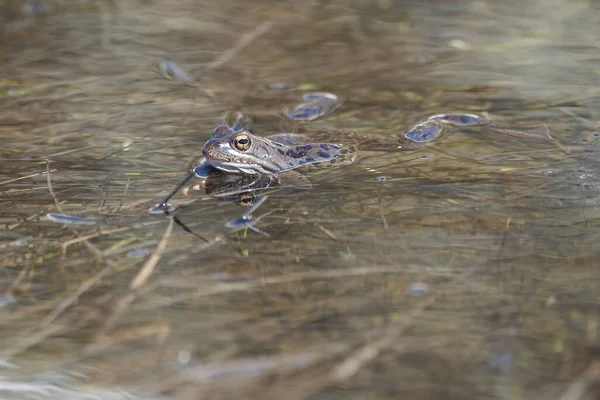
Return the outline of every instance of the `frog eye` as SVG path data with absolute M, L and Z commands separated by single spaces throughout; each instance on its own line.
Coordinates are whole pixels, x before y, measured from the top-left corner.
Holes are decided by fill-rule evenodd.
M 251 206 L 254 204 L 256 197 L 253 193 L 249 192 L 243 192 L 245 193 L 241 193 L 238 197 L 238 204 L 242 206 L 247 207 Z
M 243 133 L 236 136 L 233 141 L 234 145 L 236 149 L 242 151 L 246 151 L 250 148 L 251 144 L 251 140 L 249 136 L 247 134 Z

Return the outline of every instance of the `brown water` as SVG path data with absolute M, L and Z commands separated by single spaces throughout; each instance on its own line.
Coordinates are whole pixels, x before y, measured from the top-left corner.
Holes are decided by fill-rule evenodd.
M 493 2 L 309 1 L 239 1 L 45 3 L 50 9 L 35 18 L 24 13 L 19 2 L 4 2 L 0 86 L 1 288 L 0 397 L 11 399 L 63 398 L 358 399 L 580 399 L 598 381 L 599 312 L 597 139 L 600 71 L 598 5 L 584 1 Z M 192 189 L 172 198 L 176 216 L 207 243 L 184 231 L 169 218 L 147 213 L 183 176 L 225 111 L 240 110 L 255 115 L 254 133 L 267 135 L 300 128 L 282 117 L 281 109 L 296 104 L 300 93 L 325 90 L 347 98 L 345 104 L 330 117 L 301 127 L 392 133 L 432 113 L 473 112 L 514 128 L 546 124 L 556 141 L 523 139 L 482 128 L 459 129 L 418 151 L 398 153 L 361 152 L 353 165 L 307 173 L 313 187 L 268 190 L 268 200 L 254 214 L 257 227 L 271 236 L 225 227 L 245 210 Z M 156 72 L 156 64 L 170 58 L 196 78 L 192 84 L 168 79 Z M 96 225 L 64 225 L 44 218 L 48 212 L 95 219 Z M 266 85 L 280 82 L 295 90 L 268 90 Z

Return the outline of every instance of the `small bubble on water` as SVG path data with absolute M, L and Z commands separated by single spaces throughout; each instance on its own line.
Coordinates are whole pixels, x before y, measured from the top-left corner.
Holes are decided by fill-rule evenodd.
M 189 363 L 191 360 L 191 353 L 188 351 L 183 350 L 179 352 L 177 356 L 179 362 L 184 365 Z
M 429 294 L 429 287 L 426 283 L 420 282 L 414 282 L 409 285 L 408 290 L 408 294 L 412 296 L 423 296 Z
M 471 48 L 471 47 L 466 41 L 459 39 L 453 39 L 448 42 L 449 47 L 461 50 L 467 50 Z
M 385 182 L 389 180 L 389 178 L 385 176 L 381 176 L 376 179 L 380 182 Z

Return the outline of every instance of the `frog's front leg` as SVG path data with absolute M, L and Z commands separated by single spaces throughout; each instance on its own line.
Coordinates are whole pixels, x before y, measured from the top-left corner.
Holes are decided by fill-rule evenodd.
M 311 188 L 312 186 L 310 180 L 300 173 L 295 171 L 287 171 L 277 174 L 276 181 L 278 186 L 290 187 L 291 186 L 296 187 Z

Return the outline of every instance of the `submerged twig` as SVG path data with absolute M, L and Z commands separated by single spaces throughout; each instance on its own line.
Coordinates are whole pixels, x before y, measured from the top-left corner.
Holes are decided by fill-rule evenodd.
M 47 184 L 49 192 L 55 204 L 58 211 L 62 214 L 64 214 L 64 211 L 57 197 L 54 192 L 51 181 L 50 170 L 50 163 L 49 159 L 46 159 L 46 170 Z
M 173 224 L 173 220 L 171 219 L 160 241 L 159 242 L 155 251 L 152 255 L 142 267 L 134 278 L 130 283 L 129 287 L 133 290 L 139 289 L 147 280 L 160 260 L 166 248 L 169 239 L 172 232 Z
M 383 177 L 380 177 L 380 185 L 378 189 L 378 206 L 380 218 L 382 221 L 383 226 L 386 233 L 389 233 L 389 228 L 387 220 L 385 216 L 383 205 L 382 190 L 383 186 L 383 182 L 387 181 L 387 178 Z
M 42 322 L 42 326 L 49 324 L 57 318 L 84 293 L 99 282 L 100 282 L 102 278 L 110 272 L 118 265 L 105 259 L 108 264 L 96 274 L 81 284 L 77 289 L 77 290 L 59 302 L 57 306 L 48 315 Z
M 21 180 L 37 176 L 41 175 L 48 174 L 48 171 L 44 171 L 44 172 L 33 174 L 26 176 L 21 177 L 12 179 L 6 181 L 0 182 L 0 185 L 2 185 L 15 182 Z M 57 170 L 55 169 L 51 170 L 50 171 L 50 172 L 54 172 Z
M 209 70 L 217 68 L 225 64 L 229 61 L 252 42 L 264 34 L 271 29 L 273 25 L 274 25 L 272 21 L 265 21 L 253 30 L 253 31 L 243 34 L 235 46 L 228 50 L 223 53 L 213 61 L 206 65 L 206 70 Z
M 174 220 L 170 219 L 169 223 L 153 254 L 142 267 L 130 283 L 129 287 L 132 291 L 126 294 L 116 301 L 111 314 L 102 327 L 96 335 L 95 343 L 101 341 L 106 332 L 113 328 L 118 318 L 122 315 L 137 296 L 137 290 L 144 285 L 160 260 L 165 251 L 167 244 L 172 232 Z
M 414 324 L 416 318 L 436 301 L 436 296 L 432 296 L 417 306 L 408 316 L 408 320 L 398 326 L 393 326 L 390 330 L 374 341 L 367 343 L 352 354 L 336 367 L 332 374 L 333 381 L 344 381 L 350 378 L 357 373 L 360 368 L 365 364 L 376 358 L 382 351 L 391 346 L 403 335 L 406 330 Z
M 600 385 L 600 361 L 594 361 L 589 366 L 567 389 L 557 400 L 580 400 L 597 398 L 598 391 L 593 388 Z M 595 393 L 591 392 L 595 390 Z

